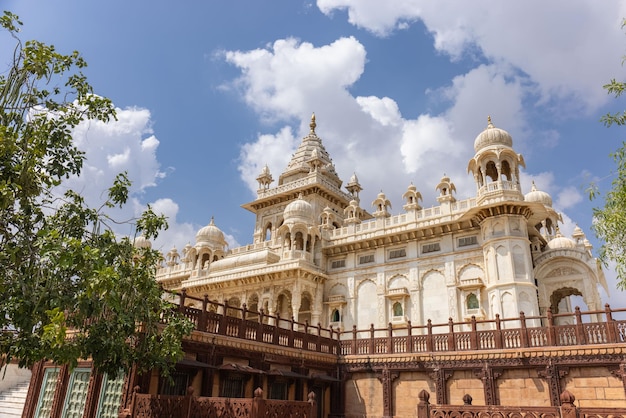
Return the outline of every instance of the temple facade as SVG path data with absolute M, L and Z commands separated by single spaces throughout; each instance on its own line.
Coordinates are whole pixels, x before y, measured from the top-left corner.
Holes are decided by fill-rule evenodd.
M 304 138 L 276 183 L 267 166 L 259 173 L 256 199 L 242 206 L 256 215 L 252 244 L 229 250 L 222 232 L 212 221 L 197 232 L 193 246 L 190 242 L 180 253 L 174 248 L 164 256 L 164 265 L 157 271 L 157 279 L 167 290 L 182 291 L 198 298 L 208 295 L 210 300 L 236 307 L 245 306 L 250 313 L 260 312 L 312 325 L 344 330 L 413 325 L 442 324 L 453 321 L 517 318 L 522 311 L 527 318 L 544 315 L 550 307 L 553 314 L 573 311 L 572 297 L 577 296 L 590 311 L 603 309 L 598 287 L 606 285 L 603 273 L 582 230 L 577 227 L 571 237 L 562 237 L 558 225 L 562 217 L 553 207 L 550 195 L 534 187 L 524 195 L 520 183 L 520 169 L 525 166 L 524 158 L 514 150 L 511 135 L 488 120 L 487 128 L 476 137 L 468 169 L 476 184 L 475 197 L 457 201 L 455 184 L 445 175 L 436 186 L 438 205 L 428 208 L 421 207 L 422 195 L 412 183 L 403 195 L 403 214 L 391 216 L 389 199 L 382 191 L 371 204 L 360 200 L 361 186 L 355 173 L 343 188 L 330 156 L 316 132 L 316 121 L 313 115 L 309 134 Z M 511 321 L 502 326 L 517 327 L 518 323 Z

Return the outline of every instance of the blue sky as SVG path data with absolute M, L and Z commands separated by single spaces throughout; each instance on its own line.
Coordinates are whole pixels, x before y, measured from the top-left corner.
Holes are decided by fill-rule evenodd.
M 127 170 L 134 181 L 134 200 L 122 217 L 131 217 L 149 203 L 169 217 L 171 226 L 154 245 L 165 251 L 194 241 L 195 232 L 213 217 L 233 246 L 251 243 L 255 217 L 238 206 L 255 199 L 256 177 L 266 163 L 277 180 L 308 127 L 312 111 L 317 115 L 317 129 L 344 183 L 356 172 L 364 188 L 361 201 L 365 210 L 381 189 L 391 201 L 393 215 L 402 212 L 402 195 L 412 181 L 423 195 L 425 208 L 436 204 L 434 188 L 445 172 L 456 185 L 458 199 L 473 196 L 476 186 L 465 168 L 474 154 L 473 140 L 487 126 L 487 116 L 513 136 L 515 150 L 525 156 L 524 192 L 530 191 L 531 181 L 552 195 L 556 209 L 564 214 L 563 233 L 570 234 L 577 222 L 597 248 L 590 226 L 592 209 L 602 201 L 589 202 L 584 189 L 594 180 L 604 189 L 610 186 L 613 164 L 609 155 L 623 140 L 625 130 L 604 128 L 598 120 L 604 112 L 624 110 L 624 100 L 611 99 L 601 87 L 612 78 L 625 79 L 621 60 L 626 51 L 626 35 L 620 24 L 626 13 L 626 1 L 555 1 L 498 2 L 494 1 L 345 0 L 203 1 L 136 1 L 5 0 L 2 7 L 19 15 L 24 22 L 22 39 L 36 39 L 55 45 L 60 52 L 79 50 L 90 64 L 85 72 L 98 94 L 111 98 L 118 108 L 119 122 L 81 126 L 75 137 L 89 158 L 82 177 L 69 183 L 97 203 L 116 172 Z M 4 33 L 0 37 L 0 65 L 7 68 L 13 43 Z M 614 289 L 609 301 L 626 306 L 626 295 Z

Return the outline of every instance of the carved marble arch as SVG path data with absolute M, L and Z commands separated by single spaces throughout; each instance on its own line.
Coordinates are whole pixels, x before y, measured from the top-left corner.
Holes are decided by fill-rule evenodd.
M 495 162 L 490 160 L 485 166 L 485 177 L 489 179 L 493 182 L 497 181 L 499 176 L 498 173 L 497 167 Z
M 204 248 L 199 250 L 197 256 L 196 261 L 197 259 L 197 267 L 202 269 L 207 268 L 211 261 L 214 261 L 214 259 L 212 251 L 208 249 Z
M 574 311 L 576 306 L 580 307 L 582 311 L 589 310 L 594 311 L 602 308 L 602 302 L 598 288 L 599 281 L 598 277 L 587 264 L 573 257 L 558 257 L 545 260 L 536 270 L 536 275 L 539 291 L 539 307 L 542 313 L 551 308 L 552 312 L 562 314 Z M 575 322 L 573 316 L 555 317 L 555 325 L 571 324 Z M 600 320 L 601 315 L 591 316 L 591 320 Z
M 275 305 L 274 312 L 279 315 L 282 319 L 286 320 L 290 320 L 293 316 L 292 297 L 291 293 L 287 290 L 282 290 L 278 295 L 275 300 Z M 288 327 L 287 322 L 281 320 L 281 324 L 278 325 L 283 328 Z
M 248 298 L 246 305 L 248 312 L 248 319 L 253 319 L 258 318 L 258 313 L 260 308 L 259 303 L 259 297 L 257 293 L 252 293 Z
M 194 247 L 190 247 L 187 251 L 184 256 L 187 263 L 191 263 L 192 266 L 195 266 L 198 256 L 197 251 Z
M 299 309 L 298 314 L 298 322 L 303 323 L 308 322 L 309 325 L 314 326 L 318 324 L 311 324 L 311 316 L 313 304 L 313 298 L 311 294 L 307 291 L 306 291 L 301 294 L 301 300 Z
M 409 281 L 406 276 L 402 275 L 394 275 L 388 282 L 388 286 L 387 286 L 389 290 L 395 289 L 399 289 L 403 288 L 408 290 L 409 286 Z
M 502 160 L 500 173 L 502 180 L 511 181 L 513 180 L 511 167 L 509 161 L 505 159 L 506 160 Z
M 228 308 L 226 311 L 226 316 L 229 316 L 241 318 L 242 314 L 240 309 L 238 308 L 241 308 L 241 302 L 239 298 L 235 296 L 229 298 L 227 302 Z
M 264 229 L 264 241 L 268 241 L 271 240 L 272 236 L 272 226 L 273 226 L 271 222 L 267 222 Z
M 464 285 L 475 284 L 481 286 L 484 284 L 483 279 L 485 275 L 483 270 L 480 266 L 476 264 L 471 263 L 463 265 L 458 271 L 457 276 L 457 283 L 460 285 Z
M 577 289 L 573 287 L 564 287 L 557 289 L 551 293 L 550 298 L 550 307 L 553 314 L 572 312 L 573 308 L 570 303 L 568 299 L 571 296 L 583 296 L 581 292 Z

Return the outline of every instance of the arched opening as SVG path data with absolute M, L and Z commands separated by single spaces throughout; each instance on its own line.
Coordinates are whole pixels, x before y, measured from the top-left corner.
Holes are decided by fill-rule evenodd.
M 300 251 L 304 249 L 304 242 L 303 235 L 301 232 L 297 232 L 295 236 L 295 249 Z
M 298 314 L 298 322 L 303 323 L 307 322 L 311 325 L 317 325 L 315 324 L 311 324 L 311 300 L 309 294 L 303 294 L 301 298 L 301 303 Z
M 489 161 L 486 166 L 486 176 L 491 179 L 492 183 L 498 180 L 498 173 L 496 165 L 493 161 Z
M 286 248 L 286 250 L 291 250 L 291 233 L 289 232 L 288 231 L 285 235 L 284 245 Z
M 466 306 L 468 310 L 478 309 L 479 307 L 479 302 L 477 296 L 473 293 L 471 293 L 467 296 L 466 301 Z
M 512 175 L 511 168 L 508 161 L 506 161 L 506 160 L 502 162 L 501 167 L 501 176 L 502 180 L 511 181 L 512 181 Z
M 271 239 L 272 225 L 271 223 L 268 223 L 265 228 L 264 236 L 264 240 L 267 241 L 268 241 Z
M 241 308 L 241 303 L 238 297 L 231 297 L 228 301 L 228 308 L 226 311 L 226 316 L 236 317 L 241 318 L 241 311 L 236 308 Z
M 401 303 L 397 301 L 393 305 L 393 309 L 392 307 L 394 317 L 399 317 L 403 316 L 403 307 Z
M 338 309 L 334 309 L 332 312 L 331 317 L 331 322 L 340 322 L 341 320 L 340 313 Z
M 200 266 L 201 269 L 207 268 L 210 260 L 211 260 L 211 254 L 209 253 L 203 253 L 201 257 Z

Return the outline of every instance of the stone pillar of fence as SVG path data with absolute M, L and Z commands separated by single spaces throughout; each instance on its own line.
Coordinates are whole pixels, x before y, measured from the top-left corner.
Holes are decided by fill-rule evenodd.
M 417 418 L 430 418 L 430 406 L 429 402 L 430 394 L 425 390 L 421 390 L 418 395 L 419 402 L 418 402 L 416 414 Z
M 254 396 L 252 404 L 250 418 L 263 418 L 265 415 L 265 401 L 262 396 L 263 396 L 263 391 L 259 386 L 254 392 Z
M 316 398 L 315 393 L 312 391 L 308 393 L 308 395 L 307 400 L 310 406 L 309 418 L 313 418 L 317 417 L 317 409 Z
M 560 398 L 560 405 L 561 403 L 560 410 L 561 418 L 578 418 L 578 412 L 576 406 L 574 405 L 575 397 L 571 392 L 566 390 L 561 393 Z

